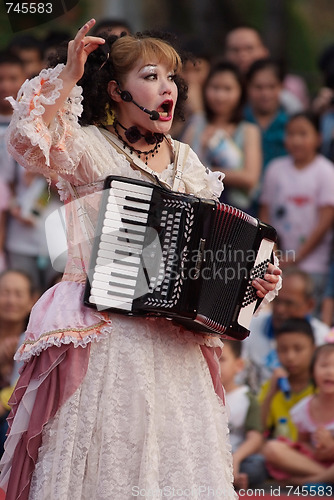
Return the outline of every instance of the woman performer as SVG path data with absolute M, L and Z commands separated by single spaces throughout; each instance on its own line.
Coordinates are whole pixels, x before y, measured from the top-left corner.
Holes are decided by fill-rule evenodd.
M 56 172 L 60 175 L 59 191 L 66 204 L 69 249 L 67 264 L 62 282 L 49 289 L 37 303 L 32 313 L 25 340 L 17 355 L 25 364 L 11 402 L 10 429 L 2 462 L 1 486 L 7 493 L 6 499 L 126 499 L 134 497 L 159 498 L 164 496 L 202 498 L 205 492 L 220 490 L 221 498 L 234 499 L 231 456 L 227 432 L 227 419 L 220 386 L 214 348 L 222 344 L 220 340 L 187 331 L 164 318 L 137 318 L 97 311 L 83 306 L 83 293 L 93 234 L 104 178 L 111 174 L 174 185 L 177 144 L 168 135 L 178 98 L 178 87 L 183 92 L 178 75 L 181 68 L 181 59 L 168 42 L 142 35 L 105 39 L 86 35 L 96 21 L 91 20 L 82 27 L 68 46 L 67 62 L 41 72 L 39 76 L 24 84 L 14 105 L 14 115 L 9 132 L 9 149 L 17 161 L 33 172 L 42 172 L 47 177 Z M 178 190 L 203 197 L 217 198 L 222 188 L 219 173 L 208 173 L 191 150 L 185 160 Z M 270 292 L 274 295 L 281 271 L 273 265 L 265 278 L 254 283 L 259 298 Z M 110 126 L 112 113 L 117 118 Z

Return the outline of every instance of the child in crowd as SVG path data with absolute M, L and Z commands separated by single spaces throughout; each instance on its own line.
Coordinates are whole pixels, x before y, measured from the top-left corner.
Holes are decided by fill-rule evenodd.
M 313 360 L 311 370 L 312 376 L 316 390 L 314 394 L 307 396 L 291 409 L 291 417 L 298 430 L 298 443 L 291 443 L 284 440 L 277 440 L 269 441 L 263 449 L 271 469 L 271 474 L 278 479 L 286 479 L 293 476 L 294 480 L 301 483 L 334 481 L 334 472 L 331 477 L 327 468 L 334 465 L 334 344 L 324 344 L 316 349 Z
M 260 411 L 260 407 L 255 397 L 250 391 L 249 387 L 245 385 L 237 385 L 235 381 L 235 377 L 243 368 L 243 360 L 241 357 L 241 342 L 232 340 L 224 340 L 224 348 L 220 358 L 221 380 L 226 392 L 226 399 L 229 409 L 229 426 L 233 457 L 234 481 L 236 488 L 244 488 L 253 487 L 262 482 L 266 477 L 266 472 L 264 464 L 264 457 L 258 453 L 262 445 L 262 431 Z
M 280 420 L 284 418 L 287 422 L 289 431 L 289 436 L 294 442 L 297 438 L 297 430 L 291 419 L 290 412 L 291 408 L 298 402 L 305 397 L 313 393 L 313 386 L 311 382 L 310 371 L 310 367 L 315 345 L 314 337 L 312 328 L 306 319 L 298 318 L 293 318 L 286 321 L 275 333 L 277 348 L 277 354 L 281 367 L 276 368 L 273 372 L 272 378 L 263 385 L 259 395 L 259 400 L 261 404 L 262 423 L 266 429 L 269 436 L 276 436 L 279 426 Z M 290 387 L 290 391 L 280 389 L 282 380 L 288 381 Z
M 283 255 L 290 256 L 285 259 L 285 265 L 298 264 L 299 268 L 309 273 L 314 281 L 315 291 L 315 297 L 319 300 L 315 310 L 318 314 L 328 274 L 330 251 L 334 213 L 334 164 L 317 152 L 320 142 L 317 119 L 308 112 L 302 112 L 291 117 L 287 125 L 286 134 L 286 146 L 290 156 L 274 160 L 268 167 L 264 180 L 261 197 L 260 219 L 274 226 L 278 233 L 280 249 Z
M 253 191 L 257 184 L 260 176 L 262 161 L 260 132 L 256 126 L 245 121 L 242 115 L 245 98 L 244 88 L 242 78 L 237 67 L 228 62 L 220 62 L 212 67 L 203 87 L 203 110 L 193 114 L 182 138 L 186 142 L 194 149 L 204 164 L 212 170 L 219 170 L 225 174 L 224 181 L 225 188 L 221 197 L 222 201 L 245 211 L 249 211 L 252 203 Z

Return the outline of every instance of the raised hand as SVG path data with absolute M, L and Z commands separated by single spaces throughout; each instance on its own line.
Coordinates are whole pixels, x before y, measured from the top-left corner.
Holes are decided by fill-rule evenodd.
M 106 42 L 102 37 L 86 36 L 89 31 L 95 24 L 95 19 L 91 19 L 78 31 L 74 39 L 69 42 L 68 47 L 67 62 L 63 72 L 68 78 L 76 83 L 83 76 L 85 63 L 89 54 L 98 48 L 98 46 L 103 44 Z
M 54 104 L 44 106 L 46 107 L 43 116 L 44 121 L 48 126 L 52 120 L 67 98 L 72 89 L 81 78 L 83 74 L 88 55 L 105 42 L 104 38 L 89 36 L 85 36 L 95 23 L 95 19 L 91 19 L 80 29 L 74 39 L 69 42 L 68 47 L 67 62 L 60 75 L 63 82 L 63 86 L 59 93 L 59 97 Z

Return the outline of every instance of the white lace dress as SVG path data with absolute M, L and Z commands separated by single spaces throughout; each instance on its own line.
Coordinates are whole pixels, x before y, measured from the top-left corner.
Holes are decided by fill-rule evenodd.
M 88 500 L 146 498 L 152 499 L 169 498 L 191 499 L 214 498 L 234 499 L 232 467 L 225 406 L 215 392 L 208 365 L 200 347 L 222 345 L 218 339 L 191 333 L 165 319 L 140 319 L 97 312 L 82 305 L 82 296 L 90 247 L 78 221 L 78 211 L 65 182 L 59 184 L 61 197 L 66 202 L 69 239 L 69 258 L 63 281 L 45 293 L 33 308 L 24 343 L 16 358 L 29 361 L 65 344 L 76 346 L 76 352 L 89 352 L 88 367 L 81 383 L 44 427 L 41 444 L 31 481 L 29 500 Z M 124 156 L 116 152 L 96 127 L 79 127 L 77 117 L 81 111 L 81 89 L 76 86 L 50 127 L 46 128 L 41 117 L 45 104 L 54 102 L 62 85 L 59 74 L 63 66 L 58 66 L 25 83 L 14 105 L 14 115 L 9 131 L 9 149 L 18 162 L 33 171 L 43 172 L 47 176 L 54 172 L 77 187 L 91 221 L 96 220 L 100 189 L 104 178 L 110 174 L 144 179 L 141 173 L 132 169 Z M 30 424 L 30 414 L 39 403 L 36 391 L 42 382 L 38 379 L 30 382 L 25 395 L 18 406 L 2 461 L 1 487 L 6 490 L 16 447 Z M 208 174 L 194 153 L 190 152 L 179 189 L 205 197 L 218 197 L 222 185 L 216 174 Z M 166 183 L 172 183 L 174 171 L 172 165 L 159 175 Z M 73 366 L 65 376 L 70 379 L 78 368 Z M 44 379 L 54 367 L 44 371 Z M 16 476 L 20 471 L 12 471 Z

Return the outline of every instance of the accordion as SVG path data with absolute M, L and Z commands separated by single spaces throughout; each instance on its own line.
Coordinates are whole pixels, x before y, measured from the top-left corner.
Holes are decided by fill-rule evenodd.
M 273 256 L 273 247 L 276 240 L 276 230 L 240 210 L 225 204 L 171 191 L 148 182 L 113 176 L 108 176 L 105 181 L 84 295 L 84 304 L 98 309 L 139 316 L 151 315 L 167 317 L 195 332 L 211 334 L 242 340 L 249 335 L 249 324 L 255 310 L 261 301 L 257 296 L 251 281 L 257 277 L 263 277 Z

